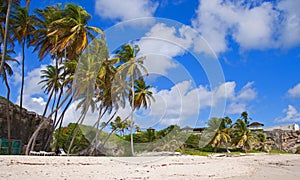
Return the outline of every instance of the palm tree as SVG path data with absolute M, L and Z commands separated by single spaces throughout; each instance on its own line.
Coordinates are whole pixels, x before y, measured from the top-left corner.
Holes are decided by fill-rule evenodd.
M 152 96 L 152 92 L 148 90 L 153 86 L 146 85 L 146 84 L 143 78 L 139 78 L 139 79 L 135 81 L 135 86 L 134 108 L 136 109 L 140 109 L 142 107 L 146 109 L 151 103 L 151 101 L 154 101 L 154 97 Z M 130 92 L 129 100 L 130 98 L 130 103 L 132 100 L 132 96 Z
M 256 135 L 251 133 L 251 130 L 247 129 L 247 127 L 246 123 L 242 120 L 238 119 L 235 124 L 234 127 L 234 136 L 235 134 L 234 142 L 237 147 L 240 147 L 247 152 L 247 150 L 251 150 L 254 145 L 258 142 L 257 137 Z
M 11 154 L 11 127 L 10 110 L 10 89 L 7 77 L 9 74 L 9 76 L 13 75 L 13 71 L 9 64 L 8 65 L 8 61 L 18 62 L 18 61 L 12 58 L 8 55 L 6 55 L 4 60 L 0 59 L 3 61 L 1 62 L 4 62 L 2 71 L 4 72 L 0 73 L 0 77 L 2 77 L 4 81 L 5 85 L 7 89 L 7 95 L 6 100 L 7 98 L 6 111 L 7 125 L 7 129 L 8 147 L 8 154 Z M 8 51 L 8 53 L 11 53 L 13 51 Z
M 45 58 L 49 53 L 52 57 L 57 58 L 57 56 L 58 52 L 55 52 L 55 47 L 57 46 L 57 42 L 59 38 L 58 36 L 49 36 L 49 28 L 53 22 L 63 17 L 62 12 L 61 4 L 57 4 L 56 6 L 48 6 L 44 9 L 36 9 L 35 12 L 36 13 L 38 18 L 36 24 L 36 28 L 32 33 L 34 36 L 33 40 L 29 43 L 29 45 L 34 47 L 33 52 L 38 51 L 38 58 L 41 60 Z
M 41 78 L 42 80 L 38 83 L 42 83 L 45 84 L 41 87 L 43 88 L 45 93 L 48 94 L 50 93 L 49 97 L 46 104 L 43 114 L 44 117 L 46 115 L 49 104 L 53 95 L 53 94 L 58 92 L 62 86 L 62 82 L 63 80 L 61 74 L 62 67 L 57 69 L 56 66 L 50 65 L 49 64 L 46 68 L 46 69 L 41 70 L 42 76 L 41 74 Z
M 215 153 L 217 151 L 217 147 L 221 145 L 221 144 L 225 144 L 227 148 L 227 143 L 229 143 L 231 141 L 230 132 L 226 124 L 225 118 L 218 118 L 212 117 L 208 122 L 208 126 L 207 131 L 208 129 L 206 136 L 212 137 L 210 140 L 209 144 L 211 144 L 214 149 Z
M 5 60 L 7 48 L 8 31 L 9 27 L 9 23 L 11 7 L 13 2 L 13 0 L 8 0 L 7 4 L 7 8 L 5 22 L 5 26 L 3 40 L 3 49 L 0 65 L 0 74 L 3 73 L 3 77 L 7 75 L 4 75 L 5 73 L 3 69 L 4 69 Z M 3 5 L 4 3 L 6 1 L 3 1 Z M 4 79 L 6 79 L 5 77 Z
M 104 39 L 104 32 L 99 28 L 87 25 L 89 20 L 91 19 L 91 15 L 85 10 L 82 7 L 75 4 L 66 4 L 62 12 L 62 17 L 52 22 L 49 27 L 48 33 L 48 37 L 58 37 L 58 41 L 55 47 L 51 52 L 62 52 L 67 49 L 68 50 L 69 59 L 76 59 L 87 46 L 88 44 L 88 39 L 94 39 L 95 35 L 102 34 Z
M 251 118 L 249 118 L 247 111 L 245 111 L 241 113 L 241 115 L 242 121 L 243 119 L 247 127 L 249 126 L 249 120 L 251 120 Z
M 117 76 L 115 77 L 119 78 L 121 78 L 117 81 L 121 83 L 119 84 L 123 84 L 127 79 L 131 85 L 130 91 L 131 93 L 132 98 L 133 98 L 130 103 L 131 107 L 131 113 L 130 117 L 131 121 L 130 126 L 131 151 L 132 155 L 134 155 L 133 138 L 133 124 L 134 122 L 133 115 L 135 108 L 135 93 L 134 86 L 135 80 L 141 77 L 142 77 L 142 71 L 143 71 L 147 74 L 148 74 L 147 70 L 143 65 L 143 61 L 145 60 L 145 56 L 144 56 L 137 58 L 137 55 L 140 50 L 138 46 L 137 45 L 133 46 L 130 44 L 125 44 L 120 49 L 116 51 L 116 57 L 120 59 L 120 60 L 123 64 L 119 66 Z
M 76 76 L 75 75 L 72 88 L 73 90 L 73 100 L 80 100 L 79 105 L 78 103 L 77 109 L 81 108 L 81 115 L 78 120 L 78 124 L 82 124 L 89 109 L 93 112 L 96 107 L 95 92 L 96 88 L 95 85 L 97 81 L 100 69 L 105 59 L 108 58 L 108 53 L 105 41 L 101 40 L 95 39 L 87 48 L 85 52 L 81 56 L 78 64 Z M 77 128 L 71 142 L 69 147 L 68 154 L 69 154 L 76 136 L 79 129 Z M 98 130 L 96 133 L 96 139 L 97 141 Z M 99 125 L 97 122 L 97 129 Z M 100 115 L 98 119 L 100 119 Z
M 19 7 L 20 0 L 2 0 L 2 5 L 7 6 L 6 10 L 5 21 L 5 26 L 3 38 L 3 47 L 2 58 L 0 59 L 5 59 L 7 51 L 7 46 L 9 38 L 9 30 L 11 10 L 15 8 Z M 2 69 L 4 68 L 4 61 L 0 61 L 0 73 L 3 73 Z M 26 0 L 26 4 L 29 9 L 30 1 L 31 0 Z M 4 10 L 3 6 L 2 9 L 3 10 Z
M 118 116 L 115 120 L 115 121 L 110 123 L 111 126 L 113 131 L 120 131 L 120 136 L 124 136 L 125 132 L 125 129 L 127 129 L 129 125 L 130 124 L 128 120 L 122 121 L 120 117 Z
M 85 10 L 80 7 L 76 5 L 66 5 L 64 9 L 61 8 L 61 4 L 54 6 L 48 6 L 44 9 L 39 9 L 35 11 L 40 19 L 39 19 L 36 31 L 33 32 L 35 37 L 34 40 L 29 43 L 29 45 L 34 46 L 34 51 L 38 51 L 38 56 L 40 60 L 49 54 L 56 60 L 56 70 L 58 70 L 58 59 L 60 58 L 62 63 L 63 54 L 65 61 L 72 59 L 71 60 L 77 61 L 81 53 L 87 45 L 89 38 L 93 37 L 90 31 L 99 30 L 96 28 L 91 28 L 86 26 L 91 17 L 88 15 L 88 19 L 86 14 L 88 14 Z M 90 88 L 93 84 L 90 86 L 80 86 L 81 83 L 88 82 L 86 81 L 80 82 L 75 85 L 73 81 L 75 77 L 71 73 L 68 77 L 68 82 L 66 82 L 68 88 L 75 88 L 74 91 L 75 96 L 74 100 L 83 99 L 78 105 L 83 108 L 83 113 L 81 117 L 79 117 L 81 123 L 85 116 L 85 114 L 90 106 L 94 107 L 96 103 L 92 103 L 93 97 L 89 95 L 84 97 L 78 97 L 84 94 L 82 93 L 88 88 L 93 91 L 94 87 Z M 67 91 L 69 92 L 66 97 L 58 107 L 53 111 L 49 114 L 51 115 L 59 109 L 68 97 L 71 91 L 68 89 Z M 37 136 L 37 131 L 31 136 Z M 60 77 L 55 77 L 57 82 Z M 59 72 L 55 73 L 58 76 Z M 84 56 L 80 58 L 87 58 Z M 93 66 L 97 68 L 97 65 Z M 87 77 L 85 75 L 81 77 Z M 93 82 L 90 81 L 89 84 Z M 69 34 L 73 34 L 72 36 Z
M 12 19 L 13 25 L 12 23 L 12 28 L 14 31 L 14 38 L 18 40 L 22 47 L 22 78 L 20 94 L 20 122 L 22 118 L 23 96 L 23 95 L 25 71 L 25 47 L 26 43 L 31 41 L 32 37 L 31 33 L 35 30 L 34 26 L 37 19 L 34 15 L 29 16 L 28 12 L 28 8 L 20 7 L 12 14 Z

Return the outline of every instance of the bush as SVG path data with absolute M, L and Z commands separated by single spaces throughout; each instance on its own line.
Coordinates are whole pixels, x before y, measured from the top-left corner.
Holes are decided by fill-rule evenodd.
M 297 146 L 296 151 L 297 149 L 296 154 L 300 154 L 300 146 Z

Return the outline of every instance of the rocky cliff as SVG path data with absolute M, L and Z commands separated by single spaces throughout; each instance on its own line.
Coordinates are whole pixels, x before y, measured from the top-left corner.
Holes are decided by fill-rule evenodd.
M 296 149 L 299 145 L 300 147 L 300 131 L 276 130 L 272 130 L 274 131 L 267 131 L 263 132 L 268 136 L 266 137 L 274 141 L 276 143 L 273 145 L 273 149 L 282 150 L 287 152 L 291 152 L 294 153 L 298 150 Z
M 39 151 L 44 143 L 46 142 L 46 134 L 49 134 L 51 128 L 53 123 L 51 119 L 46 119 L 34 112 L 28 111 L 25 109 L 22 110 L 22 117 L 20 120 L 19 106 L 15 105 L 12 103 L 10 103 L 10 107 L 11 127 L 11 138 L 15 140 L 21 140 L 21 142 L 23 146 L 27 144 L 32 134 L 35 130 L 42 120 L 44 120 L 48 121 L 47 126 L 43 127 L 38 136 L 36 140 L 36 143 L 35 150 Z M 7 138 L 7 130 L 6 109 L 6 101 L 7 100 L 2 97 L 0 97 L 0 138 Z

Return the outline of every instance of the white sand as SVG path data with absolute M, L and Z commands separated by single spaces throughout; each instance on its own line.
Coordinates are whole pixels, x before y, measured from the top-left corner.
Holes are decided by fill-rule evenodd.
M 164 179 L 241 179 L 245 180 L 250 179 L 284 179 L 289 180 L 296 179 L 300 179 L 300 155 L 257 155 L 249 155 L 241 157 L 215 157 L 211 158 L 196 156 L 183 156 L 161 157 L 143 157 L 121 158 L 97 157 L 62 157 L 48 156 L 44 157 L 38 156 L 0 156 L 0 179 L 55 179 L 121 179 L 153 179 L 157 180 Z

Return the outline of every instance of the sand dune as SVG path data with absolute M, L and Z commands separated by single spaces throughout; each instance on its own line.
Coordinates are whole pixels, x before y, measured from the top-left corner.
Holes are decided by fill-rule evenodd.
M 250 179 L 289 179 L 299 179 L 300 175 L 300 155 L 267 155 L 257 154 L 238 157 L 212 157 L 190 156 L 146 157 L 131 157 L 123 158 L 101 157 L 83 157 L 27 156 L 0 156 L 0 179 L 82 179 L 156 179 L 154 180 L 164 179 L 241 179 L 245 180 Z

